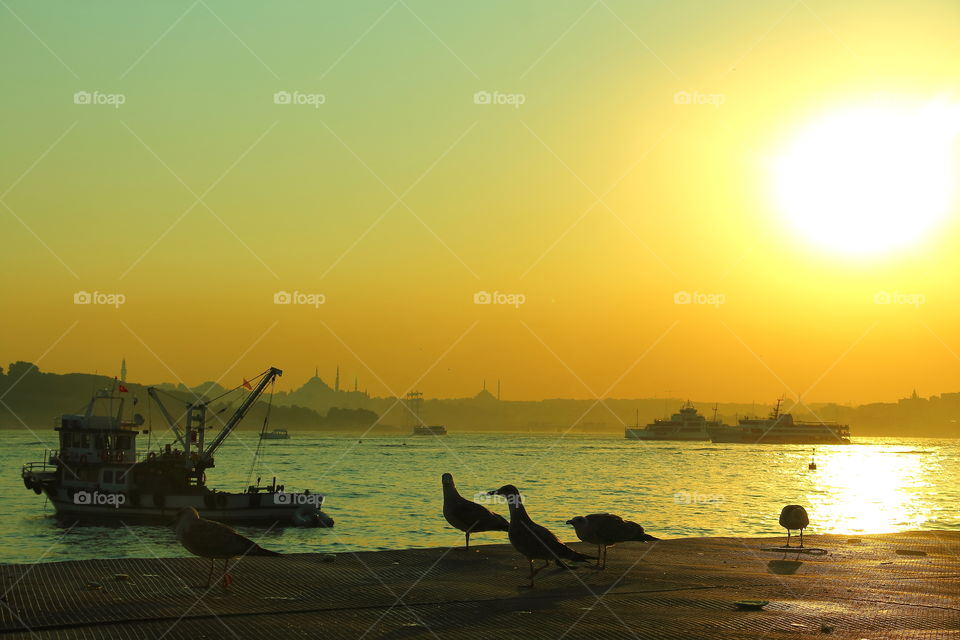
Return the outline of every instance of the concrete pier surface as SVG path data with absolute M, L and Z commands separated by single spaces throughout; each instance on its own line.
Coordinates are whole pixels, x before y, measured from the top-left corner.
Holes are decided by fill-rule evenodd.
M 209 564 L 200 558 L 94 560 L 0 566 L 4 596 L 0 606 L 0 635 L 4 638 L 377 638 L 633 638 L 720 639 L 835 638 L 839 639 L 960 638 L 960 531 L 848 536 L 805 536 L 805 546 L 825 549 L 822 555 L 763 551 L 783 544 L 785 538 L 694 538 L 623 544 L 610 549 L 606 571 L 581 567 L 572 572 L 551 567 L 539 574 L 534 590 L 517 588 L 526 581 L 527 563 L 507 544 L 485 545 L 470 549 L 442 548 L 371 552 L 242 558 L 232 569 L 233 585 L 204 588 Z M 770 601 L 762 610 L 739 610 L 734 603 L 745 599 Z M 595 548 L 577 543 L 574 548 L 593 555 Z

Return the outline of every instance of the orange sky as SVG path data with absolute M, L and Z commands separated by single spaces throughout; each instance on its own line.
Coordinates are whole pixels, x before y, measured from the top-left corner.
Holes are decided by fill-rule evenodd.
M 286 371 L 281 387 L 299 386 L 318 367 L 329 382 L 339 362 L 344 379 L 380 396 L 419 387 L 428 396 L 464 396 L 502 377 L 504 399 L 664 396 L 766 403 L 782 393 L 812 401 L 864 402 L 960 390 L 957 202 L 915 242 L 866 256 L 827 247 L 838 239 L 803 236 L 786 218 L 771 190 L 770 167 L 804 128 L 838 110 L 893 99 L 919 104 L 958 99 L 960 7 L 953 2 L 829 2 L 645 3 L 603 2 L 372 3 L 276 8 L 241 2 L 128 7 L 16 2 L 0 18 L 1 78 L 9 90 L 1 107 L 0 221 L 5 309 L 0 362 L 37 361 L 42 370 L 115 372 L 124 355 L 134 381 L 235 382 L 274 364 Z M 77 292 L 123 295 L 123 304 L 102 296 L 75 305 Z M 302 294 L 294 304 L 274 304 L 283 291 Z M 475 304 L 479 292 L 498 293 L 489 304 Z M 897 215 L 910 222 L 920 213 L 911 206 Z

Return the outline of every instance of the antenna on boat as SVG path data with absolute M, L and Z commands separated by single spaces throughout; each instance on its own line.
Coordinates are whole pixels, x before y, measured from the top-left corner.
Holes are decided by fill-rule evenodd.
M 808 465 L 808 469 L 811 470 L 815 470 L 817 469 L 817 465 L 815 461 L 815 448 L 813 448 L 812 451 L 811 457 L 811 461 Z

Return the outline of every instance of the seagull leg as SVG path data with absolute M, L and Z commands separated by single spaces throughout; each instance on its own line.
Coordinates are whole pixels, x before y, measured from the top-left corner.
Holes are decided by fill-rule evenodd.
M 790 547 L 790 537 L 791 533 L 789 528 L 788 530 L 787 528 L 788 536 L 786 547 Z
M 800 548 L 803 548 L 803 530 L 801 527 L 800 532 Z
M 224 561 L 223 584 L 223 588 L 228 588 L 232 583 L 232 576 L 228 572 L 228 567 L 229 559 L 225 557 Z
M 210 560 L 210 570 L 208 576 L 208 580 L 204 588 L 208 589 L 212 580 L 212 575 L 213 573 L 215 560 L 212 557 Z
M 597 559 L 595 567 L 598 569 L 602 569 L 601 562 L 601 553 L 602 545 L 598 543 L 597 548 Z
M 465 537 L 466 541 L 465 550 L 469 550 L 470 531 L 469 530 L 465 532 Z

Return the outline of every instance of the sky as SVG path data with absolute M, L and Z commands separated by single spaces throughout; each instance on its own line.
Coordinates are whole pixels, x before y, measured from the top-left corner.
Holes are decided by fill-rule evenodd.
M 0 7 L 0 133 L 0 234 L 4 312 L 0 362 L 33 361 L 44 371 L 116 373 L 125 356 L 132 381 L 236 384 L 272 365 L 286 371 L 280 388 L 298 387 L 318 368 L 332 383 L 334 367 L 376 396 L 421 389 L 427 397 L 465 397 L 501 378 L 504 399 L 671 396 L 705 400 L 770 402 L 781 394 L 810 401 L 867 402 L 960 390 L 957 201 L 948 190 L 931 223 L 920 182 L 889 213 L 904 228 L 886 235 L 903 245 L 860 252 L 859 233 L 887 223 L 870 217 L 910 167 L 890 173 L 883 161 L 862 176 L 868 212 L 851 233 L 822 197 L 804 171 L 788 170 L 793 190 L 777 186 L 778 163 L 798 140 L 816 142 L 812 165 L 843 168 L 890 151 L 891 127 L 863 116 L 872 104 L 919 113 L 931 103 L 950 115 L 960 97 L 960 5 L 950 1 L 741 0 L 733 2 L 574 0 L 456 2 L 394 1 L 265 3 L 217 0 L 119 3 L 6 0 Z M 956 119 L 919 117 L 942 153 L 937 173 L 948 187 L 957 182 Z M 850 109 L 865 131 L 849 157 L 829 141 L 847 134 L 803 133 Z M 935 152 L 924 150 L 908 164 L 928 176 Z

